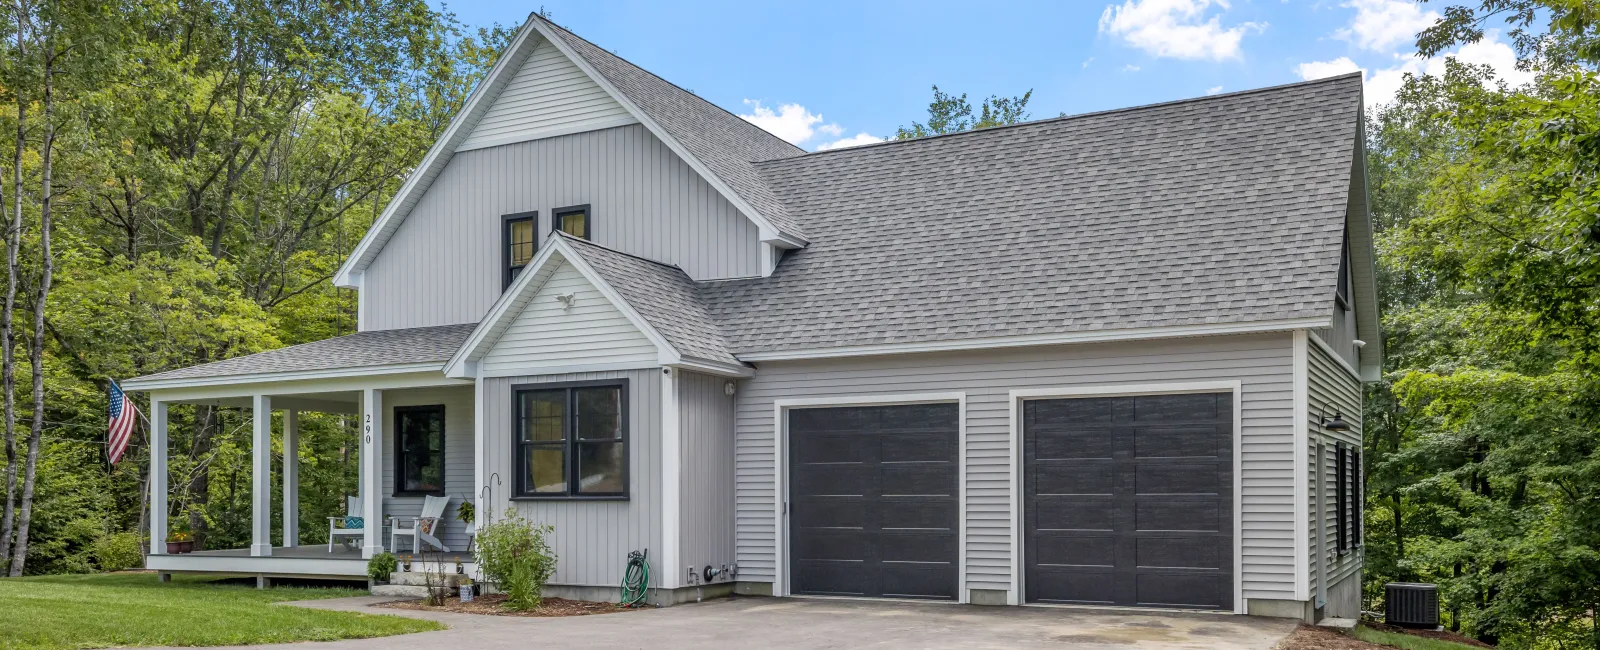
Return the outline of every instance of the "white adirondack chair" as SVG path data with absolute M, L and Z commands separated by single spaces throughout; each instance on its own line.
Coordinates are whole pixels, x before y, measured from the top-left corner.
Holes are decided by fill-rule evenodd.
M 391 517 L 391 552 L 399 552 L 398 539 L 403 536 L 411 538 L 411 547 L 413 552 L 422 552 L 421 544 L 425 543 L 444 552 L 451 552 L 437 537 L 445 523 L 444 512 L 450 499 L 448 496 L 426 496 L 420 516 L 412 518 L 408 517 Z M 402 528 L 408 520 L 409 527 Z
M 343 545 L 348 547 L 352 542 L 359 544 L 365 533 L 365 520 L 362 528 L 339 528 L 341 522 L 345 521 L 346 517 L 328 517 L 330 528 L 328 546 L 328 552 L 333 552 L 333 546 L 336 539 Z M 348 516 L 359 517 L 363 516 L 363 500 L 357 496 L 348 496 L 347 501 L 347 510 Z

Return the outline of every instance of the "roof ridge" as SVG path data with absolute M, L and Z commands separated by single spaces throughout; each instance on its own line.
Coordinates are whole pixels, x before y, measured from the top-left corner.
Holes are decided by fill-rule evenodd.
M 771 159 L 751 162 L 760 165 L 766 163 L 792 160 L 839 152 L 860 151 L 878 147 L 925 142 L 961 136 L 975 136 L 999 131 L 1115 114 L 1230 98 L 1265 92 L 1279 91 L 1300 86 L 1308 86 L 1344 80 L 1350 77 L 1364 75 L 1359 71 L 1334 76 L 1218 94 L 1179 99 L 1127 107 L 1123 107 L 1055 117 L 957 132 L 933 135 L 907 139 L 887 139 L 875 143 L 808 152 L 796 157 Z
M 624 63 L 658 80 L 711 107 L 745 123 L 776 141 L 784 144 L 803 155 L 808 153 L 806 150 L 775 135 L 724 108 L 673 82 L 656 74 L 560 25 L 534 11 L 529 18 L 537 19 L 578 39 Z

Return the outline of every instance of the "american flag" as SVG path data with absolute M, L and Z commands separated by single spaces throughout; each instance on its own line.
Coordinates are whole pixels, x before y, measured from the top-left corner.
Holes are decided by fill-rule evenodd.
M 111 464 L 116 464 L 128 446 L 138 415 L 138 410 L 134 403 L 113 380 L 110 384 L 110 396 L 108 442 L 108 457 Z

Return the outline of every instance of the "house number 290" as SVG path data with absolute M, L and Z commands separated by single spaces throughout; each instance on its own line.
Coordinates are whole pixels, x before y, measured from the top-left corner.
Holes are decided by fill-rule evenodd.
M 367 414 L 364 419 L 365 419 L 364 429 L 365 433 L 365 442 L 370 444 L 372 440 L 371 435 L 371 414 Z

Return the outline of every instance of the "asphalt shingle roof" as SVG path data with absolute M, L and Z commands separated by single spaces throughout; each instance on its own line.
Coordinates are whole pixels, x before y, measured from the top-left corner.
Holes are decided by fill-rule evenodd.
M 810 247 L 787 253 L 771 277 L 707 283 L 701 294 L 735 353 L 1186 325 L 1255 322 L 1331 315 L 1361 104 L 1361 78 L 1350 76 L 1179 102 L 1028 123 L 959 134 L 816 153 L 757 164 L 771 189 L 810 236 Z
M 307 371 L 437 362 L 442 367 L 464 343 L 476 324 L 470 323 L 453 325 L 364 332 L 138 377 L 128 382 L 139 382 Z
M 804 155 L 803 150 L 703 99 L 593 44 L 579 36 L 535 14 L 530 19 L 541 20 L 576 53 L 724 183 L 778 229 L 805 238 L 804 227 L 790 215 L 785 205 L 772 192 L 756 167 L 755 162 Z
M 728 351 L 727 344 L 707 308 L 700 300 L 696 283 L 679 268 L 617 252 L 559 232 L 597 273 L 612 287 L 681 354 L 704 360 L 739 365 L 743 364 Z

